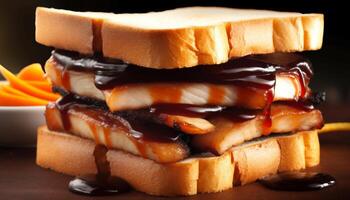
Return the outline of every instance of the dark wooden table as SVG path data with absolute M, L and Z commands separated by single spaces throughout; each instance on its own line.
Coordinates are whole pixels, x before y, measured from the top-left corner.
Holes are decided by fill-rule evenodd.
M 67 187 L 71 177 L 42 169 L 35 165 L 35 149 L 5 148 L 0 148 L 0 199 L 8 200 L 21 199 L 34 199 L 38 200 L 43 199 L 48 199 L 52 200 L 59 199 L 135 199 L 164 199 L 159 197 L 154 197 L 137 192 L 132 192 L 115 196 L 101 197 L 88 197 L 73 194 L 69 192 Z M 344 133 L 332 133 L 321 135 L 321 165 L 317 167 L 309 169 L 311 171 L 315 171 L 329 173 L 337 179 L 336 185 L 330 188 L 318 191 L 304 192 L 287 192 L 275 191 L 267 189 L 258 183 L 251 184 L 241 187 L 239 187 L 219 193 L 211 194 L 202 194 L 190 197 L 180 197 L 175 199 L 238 199 L 299 199 L 350 199 L 350 132 Z M 350 107 L 332 107 L 332 109 L 324 109 L 325 118 L 329 121 L 350 121 Z

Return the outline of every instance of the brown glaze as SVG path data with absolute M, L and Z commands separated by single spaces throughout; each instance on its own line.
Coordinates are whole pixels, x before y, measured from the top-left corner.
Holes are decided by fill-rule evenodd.
M 216 85 L 211 85 L 210 88 L 209 93 L 209 97 L 208 102 L 210 102 L 210 104 L 215 105 L 220 105 L 222 102 L 224 98 L 225 94 L 225 90 L 221 87 L 215 86 Z
M 155 85 L 151 87 L 150 92 L 153 102 L 158 103 L 159 101 L 160 103 L 162 99 L 167 99 L 168 102 L 180 102 L 180 101 L 182 94 L 182 88 L 177 86 L 166 86 L 158 85 L 160 86 Z
M 101 144 L 100 139 L 98 134 L 96 125 L 93 123 L 89 123 L 89 127 L 91 131 L 93 134 L 94 140 L 96 144 Z
M 57 116 L 55 112 L 56 104 L 52 102 L 51 102 L 46 106 L 45 113 L 45 119 L 47 123 L 48 128 L 51 130 L 62 131 L 64 131 L 63 127 L 62 120 L 61 121 L 59 117 L 58 119 Z
M 103 127 L 103 131 L 106 145 L 109 149 L 110 148 L 112 147 L 112 142 L 111 141 L 109 129 L 105 127 Z
M 265 98 L 267 103 L 263 111 L 264 118 L 263 127 L 263 135 L 267 135 L 271 133 L 272 122 L 271 115 L 271 107 L 273 100 L 274 96 L 274 92 L 271 88 L 269 91 L 268 89 L 266 93 L 265 94 Z

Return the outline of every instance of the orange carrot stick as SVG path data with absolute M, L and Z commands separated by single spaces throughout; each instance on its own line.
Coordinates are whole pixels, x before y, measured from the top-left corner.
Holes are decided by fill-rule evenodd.
M 35 63 L 30 65 L 29 65 L 25 67 L 18 73 L 17 77 L 23 80 L 40 81 L 46 81 L 44 72 L 40 64 L 39 63 Z
M 6 78 L 11 85 L 11 86 L 28 94 L 42 99 L 53 101 L 57 100 L 59 97 L 59 95 L 47 92 L 39 89 L 33 86 L 18 78 L 13 74 L 1 65 L 0 66 L 0 71 L 2 75 Z
M 2 86 L 1 87 L 1 88 L 4 92 L 18 96 L 26 97 L 28 98 L 32 98 L 43 101 L 47 101 L 48 100 L 38 98 L 27 94 L 10 86 L 8 85 L 4 85 Z
M 0 90 L 0 106 L 35 106 L 44 105 L 48 104 L 48 101 L 35 98 L 30 98 L 16 95 L 8 93 L 2 90 Z
M 37 88 L 45 91 L 48 92 L 52 93 L 52 85 L 47 81 L 31 81 L 27 80 L 29 81 L 25 81 L 29 84 Z

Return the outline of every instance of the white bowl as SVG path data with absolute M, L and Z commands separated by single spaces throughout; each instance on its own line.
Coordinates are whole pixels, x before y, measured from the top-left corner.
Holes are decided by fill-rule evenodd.
M 45 118 L 44 116 L 45 106 L 0 106 L 0 146 L 15 147 L 26 147 L 35 146 L 36 142 L 37 128 L 40 126 L 45 124 Z

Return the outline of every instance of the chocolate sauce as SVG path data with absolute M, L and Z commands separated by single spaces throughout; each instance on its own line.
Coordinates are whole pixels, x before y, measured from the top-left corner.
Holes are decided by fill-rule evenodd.
M 69 182 L 69 189 L 70 191 L 78 194 L 98 196 L 105 195 L 110 195 L 125 192 L 131 189 L 128 183 L 122 179 L 117 177 L 112 177 L 110 168 L 109 163 L 106 156 L 107 148 L 101 145 L 96 145 L 94 151 L 95 162 L 97 170 L 97 175 L 88 175 L 74 178 L 73 180 Z
M 300 191 L 317 190 L 333 186 L 336 182 L 335 178 L 329 175 L 321 173 L 311 172 L 285 172 L 287 173 L 282 173 L 266 177 L 260 180 L 263 185 L 271 189 L 277 190 L 294 191 Z

